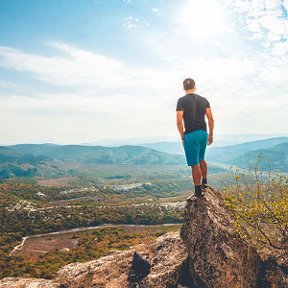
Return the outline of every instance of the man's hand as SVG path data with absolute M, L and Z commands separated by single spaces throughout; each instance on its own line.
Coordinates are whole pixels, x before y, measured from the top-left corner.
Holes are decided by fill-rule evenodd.
M 214 125 L 214 121 L 212 113 L 210 106 L 209 108 L 206 108 L 206 116 L 208 119 L 209 132 L 208 141 L 208 145 L 211 145 L 213 142 L 213 135 Z
M 184 146 L 184 134 L 183 119 L 183 111 L 177 111 L 177 116 L 176 114 L 177 118 L 176 116 L 177 126 L 178 130 L 182 139 L 182 143 Z
M 213 142 L 213 135 L 209 134 L 208 139 L 208 145 L 211 145 Z

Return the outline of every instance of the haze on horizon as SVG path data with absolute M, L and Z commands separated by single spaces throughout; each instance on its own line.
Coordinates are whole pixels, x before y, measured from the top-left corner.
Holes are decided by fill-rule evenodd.
M 13 0 L 0 0 L 0 144 L 45 142 L 66 143 L 90 143 L 105 139 L 178 137 L 175 121 L 175 110 L 177 99 L 183 95 L 182 82 L 185 77 L 192 77 L 196 80 L 197 92 L 208 99 L 213 109 L 217 134 L 287 134 L 288 112 L 288 40 L 288 0 L 178 0 L 109 0 L 81 0 L 31 0 L 27 1 Z

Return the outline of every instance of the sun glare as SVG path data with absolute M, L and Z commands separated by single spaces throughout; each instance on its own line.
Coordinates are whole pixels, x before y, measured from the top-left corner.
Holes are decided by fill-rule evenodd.
M 218 1 L 214 0 L 187 0 L 178 12 L 177 18 L 177 22 L 180 26 L 181 31 L 178 32 L 185 33 L 192 37 L 196 39 L 200 39 L 204 40 L 218 36 L 228 30 L 228 27 L 225 13 L 224 8 L 222 8 Z

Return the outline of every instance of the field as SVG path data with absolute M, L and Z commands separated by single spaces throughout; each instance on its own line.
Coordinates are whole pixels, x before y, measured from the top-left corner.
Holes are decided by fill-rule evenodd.
M 63 177 L 48 179 L 38 179 L 37 182 L 40 186 L 53 187 L 64 188 L 70 186 L 74 185 L 72 184 L 79 181 L 79 177 L 77 176 L 69 176 L 67 177 Z
M 182 165 L 126 165 L 79 163 L 66 163 L 60 160 L 57 165 L 61 171 L 69 171 L 70 175 L 51 177 L 10 178 L 0 183 L 0 205 L 1 225 L 0 250 L 1 254 L 0 265 L 0 277 L 13 276 L 26 276 L 52 278 L 58 269 L 71 262 L 92 260 L 108 254 L 115 249 L 126 249 L 136 244 L 154 240 L 158 236 L 168 231 L 179 230 L 183 221 L 185 200 L 193 193 L 193 187 L 190 168 Z M 209 183 L 220 189 L 235 182 L 232 171 L 225 171 L 211 166 L 209 176 Z M 102 226 L 95 229 L 94 226 Z
M 31 237 L 27 239 L 24 243 L 23 247 L 20 248 L 11 252 L 11 255 L 27 257 L 44 255 L 46 253 L 55 250 L 64 251 L 68 251 L 76 246 L 78 242 L 77 238 L 75 238 L 74 233 L 62 233 L 64 234 L 52 235 L 45 235 L 37 237 Z
M 126 226 L 120 225 L 118 226 L 103 227 L 96 229 L 89 229 L 84 231 L 72 232 L 51 235 L 45 235 L 29 238 L 21 250 L 9 256 L 3 255 L 2 259 L 6 258 L 6 263 L 1 264 L 1 278 L 9 276 L 42 277 L 49 279 L 53 278 L 61 267 L 72 262 L 84 262 L 98 258 L 109 254 L 116 250 L 124 250 L 138 244 L 146 243 L 152 243 L 158 237 L 170 231 L 178 231 L 182 225 L 169 225 L 165 226 L 161 225 L 144 227 L 142 226 Z
M 91 228 L 85 228 L 81 231 L 77 231 L 65 232 L 58 234 L 53 233 L 49 233 L 45 235 L 37 235 L 30 237 L 26 239 L 23 246 L 18 249 L 14 250 L 11 254 L 16 256 L 21 256 L 27 259 L 36 259 L 34 256 L 44 255 L 49 252 L 55 253 L 55 251 L 64 252 L 68 252 L 78 246 L 78 249 L 81 245 L 78 240 L 85 237 L 95 230 L 100 230 L 104 231 L 105 229 L 108 231 L 114 228 L 118 228 L 131 238 L 136 238 L 135 235 L 145 233 L 145 232 L 149 234 L 157 233 L 161 234 L 167 231 L 178 231 L 182 225 L 175 224 L 177 225 L 167 225 L 163 226 L 159 225 L 152 226 L 122 225 L 117 226 L 113 225 Z M 96 246 L 98 239 L 94 238 Z

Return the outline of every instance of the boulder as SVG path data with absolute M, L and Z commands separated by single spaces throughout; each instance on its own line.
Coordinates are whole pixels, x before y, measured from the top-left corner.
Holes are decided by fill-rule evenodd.
M 188 252 L 189 272 L 192 279 L 191 285 L 197 288 L 260 288 L 269 287 L 286 288 L 285 284 L 274 284 L 273 277 L 269 276 L 263 267 L 264 263 L 254 247 L 248 242 L 237 236 L 234 232 L 234 223 L 227 210 L 221 193 L 217 190 L 208 186 L 205 190 L 204 197 L 199 197 L 191 196 L 187 201 L 185 208 L 185 218 L 180 234 L 187 248 Z M 275 269 L 269 270 L 270 275 L 282 275 L 284 280 L 286 276 L 274 267 Z
M 152 244 L 138 245 L 127 251 L 119 252 L 91 261 L 84 263 L 72 263 L 62 268 L 58 273 L 57 280 L 72 288 L 96 287 L 119 288 L 130 287 L 153 288 L 176 287 L 183 277 L 182 272 L 186 262 L 187 256 L 187 251 L 185 246 L 180 237 L 179 232 L 171 232 L 157 238 L 156 242 Z M 140 270 L 141 278 L 138 273 L 133 280 L 128 281 L 128 275 L 131 275 L 131 267 L 135 268 L 134 273 Z M 138 265 L 145 264 L 145 274 Z M 144 259 L 150 259 L 150 274 L 146 273 L 149 271 L 148 261 Z M 133 257 L 136 251 L 138 255 L 141 254 L 141 258 L 137 256 Z M 133 259 L 136 260 L 133 264 Z
M 150 273 L 150 269 L 151 267 L 149 259 L 147 259 L 143 257 L 138 253 L 135 251 L 133 255 L 132 263 L 132 267 L 130 269 L 128 276 L 128 281 L 132 283 L 133 282 L 137 282 L 141 280 L 147 275 Z

